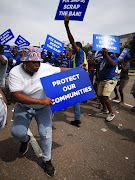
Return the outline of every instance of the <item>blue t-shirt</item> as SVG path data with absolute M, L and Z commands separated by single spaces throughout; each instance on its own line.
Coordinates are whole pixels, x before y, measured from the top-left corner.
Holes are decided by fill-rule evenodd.
M 71 58 L 69 61 L 66 57 L 64 60 L 63 58 L 63 64 L 58 67 L 65 68 L 70 68 L 71 66 Z
M 47 57 L 43 59 L 43 63 L 49 63 L 53 66 L 57 66 L 57 65 L 59 61 L 58 59 L 54 57 L 54 58 L 49 59 L 48 57 Z
M 115 77 L 116 75 L 116 73 L 115 72 L 118 61 L 117 57 L 113 55 L 110 56 L 113 61 L 115 62 L 115 66 L 112 66 L 105 57 L 99 62 L 99 81 L 102 81 L 111 79 Z
M 19 59 L 21 59 L 21 56 L 16 56 L 18 57 L 13 57 L 13 59 L 17 61 L 16 62 L 14 65 L 15 66 L 21 64 L 23 62 Z
M 82 64 L 84 63 L 84 53 L 82 49 L 80 48 L 79 47 L 79 52 L 75 53 L 75 61 L 76 67 L 78 67 Z

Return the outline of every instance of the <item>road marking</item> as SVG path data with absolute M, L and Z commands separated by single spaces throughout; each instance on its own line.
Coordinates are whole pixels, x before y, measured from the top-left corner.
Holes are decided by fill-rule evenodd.
M 124 105 L 131 107 L 135 107 L 129 104 L 124 103 L 123 105 Z M 118 103 L 120 102 L 116 100 L 115 100 L 111 100 Z
M 41 157 L 42 157 L 42 151 L 35 138 L 29 128 L 28 131 L 28 135 L 32 136 L 31 137 L 30 142 L 36 155 L 38 158 Z
M 35 138 L 29 128 L 28 130 L 28 135 L 32 136 L 31 137 L 31 138 L 30 142 L 36 155 L 38 158 L 41 157 L 42 157 L 42 151 Z M 132 105 L 128 104 L 125 103 L 124 105 L 131 107 L 134 107 Z M 118 103 L 120 101 L 115 100 L 111 100 Z

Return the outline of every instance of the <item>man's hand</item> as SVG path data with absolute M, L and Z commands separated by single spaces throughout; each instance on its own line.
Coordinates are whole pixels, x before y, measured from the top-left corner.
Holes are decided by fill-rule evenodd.
M 48 105 L 49 107 L 50 104 L 53 105 L 53 101 L 49 98 L 48 97 L 41 99 L 41 104 L 44 105 Z
M 83 69 L 87 71 L 88 70 L 85 63 L 80 65 Z
M 63 57 L 63 53 L 61 52 L 59 53 L 61 57 Z
M 67 25 L 68 27 L 69 21 L 69 15 L 66 15 L 64 19 L 65 27 Z
M 122 64 L 124 62 L 124 58 L 120 60 L 120 64 Z
M 102 48 L 102 51 L 105 56 L 108 55 L 108 50 L 106 48 Z

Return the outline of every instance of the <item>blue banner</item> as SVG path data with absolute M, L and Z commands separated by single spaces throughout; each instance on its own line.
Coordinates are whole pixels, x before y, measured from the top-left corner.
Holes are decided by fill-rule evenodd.
M 92 49 L 93 51 L 100 50 L 103 48 L 106 48 L 108 51 L 109 52 L 119 53 L 118 54 L 120 53 L 119 42 L 119 38 L 114 36 L 108 36 L 104 35 L 106 36 L 103 35 L 93 34 L 93 44 Z
M 61 110 L 71 106 L 89 99 L 95 97 L 95 93 L 92 86 L 90 79 L 87 72 L 83 69 L 81 67 L 77 67 L 72 69 L 55 74 L 45 77 L 41 78 L 41 82 L 45 92 L 46 96 L 50 98 L 54 101 L 54 105 L 50 105 L 52 112 L 53 113 Z
M 56 13 L 55 20 L 64 20 L 64 17 L 68 14 L 70 16 L 70 20 L 83 21 L 83 20 L 85 13 L 89 0 L 60 0 L 60 1 L 57 12 Z
M 4 45 L 9 41 L 14 38 L 14 36 L 11 30 L 9 28 L 8 30 L 4 32 L 4 33 L 0 35 L 0 43 Z
M 20 48 L 25 46 L 29 46 L 31 44 L 29 42 L 20 35 L 19 35 L 14 43 Z
M 64 44 L 64 43 L 60 41 L 49 35 L 48 34 L 45 42 L 44 48 L 51 51 L 55 54 L 60 54 L 58 53 L 63 52 Z
M 130 49 L 126 48 L 124 48 L 124 49 L 118 58 L 118 61 L 122 60 L 128 53 Z

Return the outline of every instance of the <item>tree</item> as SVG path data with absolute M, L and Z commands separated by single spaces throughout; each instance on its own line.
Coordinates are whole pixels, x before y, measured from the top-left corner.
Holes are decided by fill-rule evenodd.
M 131 62 L 131 67 L 135 68 L 135 40 L 133 39 L 134 40 L 130 41 L 129 45 L 130 43 L 130 51 L 131 59 L 130 64 Z
M 89 51 L 92 51 L 92 46 L 88 46 L 87 48 L 87 46 L 83 46 L 82 48 L 83 50 L 86 54 L 87 55 Z

